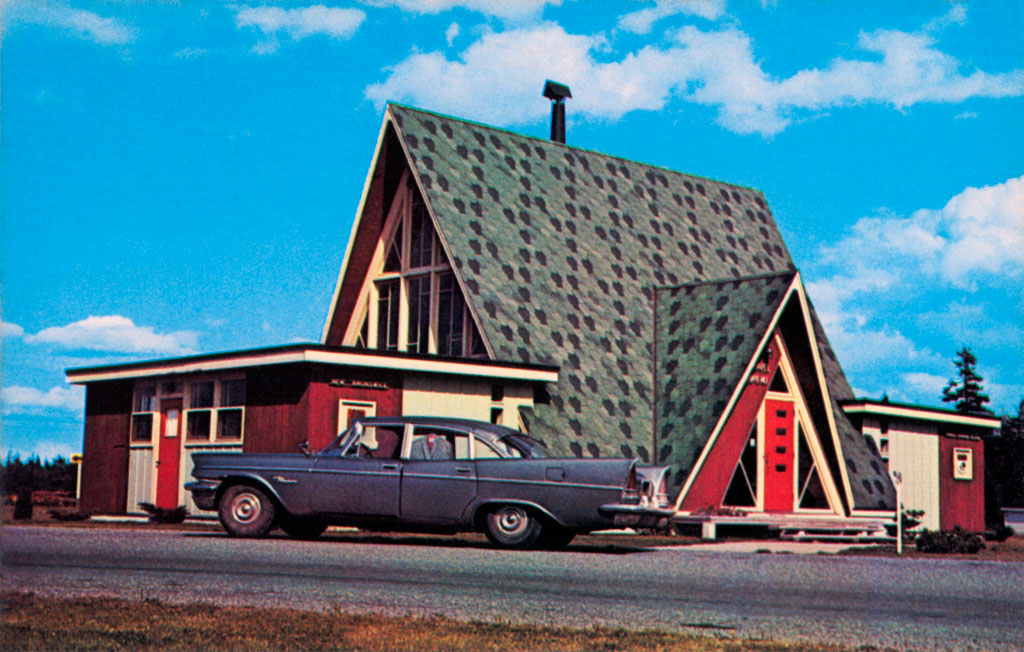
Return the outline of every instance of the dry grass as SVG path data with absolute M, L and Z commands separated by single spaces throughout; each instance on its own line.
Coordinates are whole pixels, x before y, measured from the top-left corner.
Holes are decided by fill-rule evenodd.
M 650 631 L 635 631 L 597 627 L 578 629 L 476 622 L 464 623 L 438 616 L 429 618 L 306 612 L 292 610 L 164 604 L 153 600 L 138 602 L 108 598 L 55 599 L 14 592 L 3 594 L 3 621 L 0 627 L 0 650 L 150 650 L 269 651 L 273 650 L 434 651 L 496 651 L 500 650 L 549 651 L 732 651 L 751 650 L 767 652 L 804 650 L 841 652 L 853 649 L 836 646 L 795 644 Z

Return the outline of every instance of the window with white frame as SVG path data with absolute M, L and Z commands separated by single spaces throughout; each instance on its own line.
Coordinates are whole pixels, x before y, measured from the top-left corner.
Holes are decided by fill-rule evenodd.
M 455 274 L 442 248 L 431 217 L 417 189 L 408 184 L 400 190 L 395 202 L 396 207 L 384 228 L 385 246 L 377 268 L 371 271 L 371 282 L 362 301 L 363 313 L 359 327 L 351 336 L 351 345 L 382 350 L 433 354 L 456 357 L 478 357 L 486 355 L 486 348 L 476 328 Z
M 194 441 L 240 442 L 243 436 L 245 395 L 246 387 L 244 378 L 227 378 L 223 379 L 207 379 L 190 382 L 187 389 L 186 434 L 188 440 Z
M 131 441 L 137 443 L 150 443 L 153 438 L 153 427 L 157 410 L 157 385 L 153 383 L 136 384 L 133 400 L 133 409 L 131 417 Z

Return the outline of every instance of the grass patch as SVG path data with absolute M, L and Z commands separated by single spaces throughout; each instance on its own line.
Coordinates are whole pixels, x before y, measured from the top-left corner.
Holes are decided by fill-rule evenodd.
M 178 605 L 151 600 L 133 601 L 110 598 L 48 598 L 22 592 L 3 593 L 3 621 L 0 625 L 0 650 L 34 651 L 39 650 L 164 650 L 255 651 L 298 650 L 401 651 L 492 651 L 515 650 L 572 652 L 577 651 L 733 651 L 750 650 L 767 652 L 807 650 L 841 652 L 854 649 L 829 645 L 799 644 L 600 627 L 581 629 L 478 622 L 464 623 L 441 616 L 427 618 L 307 612 L 285 609 L 222 607 L 202 604 Z

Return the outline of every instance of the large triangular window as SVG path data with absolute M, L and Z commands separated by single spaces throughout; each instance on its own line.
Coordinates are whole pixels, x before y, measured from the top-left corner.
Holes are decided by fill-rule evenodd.
M 829 509 L 830 507 L 817 467 L 807 441 L 805 432 L 803 428 L 798 428 L 797 443 L 797 506 L 802 509 Z
M 384 229 L 390 236 L 375 270 L 370 272 L 372 281 L 364 304 L 367 308 L 365 320 L 358 334 L 353 333 L 351 344 L 377 349 L 460 357 L 485 357 L 487 352 L 467 305 L 455 273 L 442 247 L 430 212 L 417 188 L 410 183 L 401 185 Z
M 757 428 L 756 422 L 750 434 L 735 468 L 728 488 L 722 502 L 723 506 L 740 507 L 756 507 L 758 461 Z

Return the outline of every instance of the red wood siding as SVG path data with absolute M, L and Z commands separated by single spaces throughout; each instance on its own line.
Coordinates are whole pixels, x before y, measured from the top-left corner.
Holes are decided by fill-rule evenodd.
M 680 506 L 683 511 L 697 511 L 720 506 L 737 463 L 750 434 L 767 391 L 768 383 L 758 384 L 748 382 L 709 454 Z M 773 352 L 765 378 L 770 379 L 777 369 L 780 353 L 773 348 Z
M 402 409 L 401 379 L 394 374 L 366 368 L 343 371 L 320 366 L 313 370 L 307 397 L 307 430 L 312 448 L 322 447 L 337 435 L 341 428 L 339 421 L 339 403 L 342 399 L 374 403 L 376 416 L 400 416 Z M 331 385 L 336 380 L 353 381 L 379 384 L 384 387 L 360 387 Z
M 133 385 L 129 382 L 105 382 L 88 384 L 86 394 L 85 426 L 81 475 L 81 511 L 92 514 L 124 513 L 127 497 L 128 451 L 132 394 Z
M 309 367 L 303 364 L 260 367 L 248 370 L 246 376 L 246 397 L 243 451 L 249 453 L 298 452 L 297 444 L 306 438 L 306 429 L 308 405 L 305 398 L 309 381 Z
M 984 453 L 982 440 L 942 436 L 940 440 L 939 482 L 940 500 L 940 530 L 950 530 L 958 526 L 969 532 L 981 532 L 985 531 L 984 508 Z M 953 478 L 953 453 L 955 448 L 966 448 L 972 451 L 973 471 L 971 480 L 959 480 Z
M 401 380 L 396 374 L 368 368 L 340 368 L 317 365 L 298 364 L 258 368 L 247 372 L 245 428 L 243 451 L 248 452 L 296 452 L 301 441 L 308 440 L 312 449 L 324 447 L 339 431 L 338 418 L 339 400 L 344 399 L 375 402 L 377 416 L 401 415 Z M 342 386 L 332 385 L 332 381 L 379 384 L 385 388 Z

